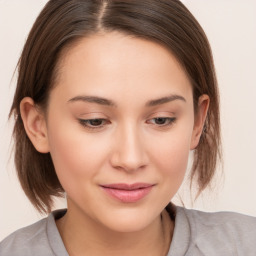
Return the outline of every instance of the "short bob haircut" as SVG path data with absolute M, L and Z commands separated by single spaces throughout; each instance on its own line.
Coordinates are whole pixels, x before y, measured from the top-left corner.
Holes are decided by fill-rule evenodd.
M 26 195 L 37 210 L 42 213 L 50 212 L 53 205 L 53 196 L 62 197 L 64 191 L 57 177 L 50 153 L 44 154 L 37 152 L 26 134 L 20 113 L 20 102 L 25 97 L 31 97 L 37 106 L 46 112 L 49 95 L 58 77 L 58 64 L 64 50 L 76 43 L 80 39 L 96 33 L 116 31 L 135 37 L 153 41 L 167 48 L 176 58 L 183 68 L 190 80 L 193 89 L 194 107 L 195 115 L 197 110 L 198 99 L 200 95 L 207 94 L 210 98 L 210 105 L 203 133 L 198 146 L 194 151 L 192 168 L 190 174 L 191 185 L 195 179 L 199 194 L 210 184 L 215 172 L 217 160 L 221 158 L 220 145 L 219 97 L 214 65 L 210 45 L 202 28 L 186 7 L 179 0 L 50 0 L 45 6 L 36 20 L 31 30 L 26 42 L 18 64 L 18 74 L 17 87 L 9 116 L 15 115 L 15 124 L 13 133 L 15 144 L 15 164 L 20 183 Z

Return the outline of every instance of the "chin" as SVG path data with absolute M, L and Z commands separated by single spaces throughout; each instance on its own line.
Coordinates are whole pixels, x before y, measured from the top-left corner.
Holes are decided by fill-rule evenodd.
M 145 213 L 134 209 L 130 210 L 126 209 L 115 213 L 111 213 L 104 215 L 104 221 L 102 218 L 102 224 L 106 226 L 109 229 L 116 232 L 128 233 L 129 232 L 138 232 L 143 230 L 149 226 L 154 223 L 159 215 L 155 216 L 152 214 Z

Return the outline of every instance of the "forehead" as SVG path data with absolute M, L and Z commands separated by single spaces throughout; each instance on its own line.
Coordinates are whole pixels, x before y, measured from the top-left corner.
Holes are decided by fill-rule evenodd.
M 65 90 L 70 97 L 74 97 L 81 93 L 97 95 L 111 98 L 115 93 L 124 98 L 129 96 L 129 94 L 138 95 L 143 94 L 152 98 L 152 93 L 156 98 L 163 96 L 163 94 L 181 93 L 191 95 L 191 84 L 183 69 L 172 53 L 163 46 L 155 42 L 144 39 L 133 37 L 116 32 L 102 34 L 97 34 L 83 38 L 77 42 L 63 53 L 60 60 L 59 78 L 57 84 Z

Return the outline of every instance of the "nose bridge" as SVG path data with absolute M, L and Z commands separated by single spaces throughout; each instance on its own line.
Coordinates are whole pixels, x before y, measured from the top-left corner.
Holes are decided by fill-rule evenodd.
M 112 157 L 112 162 L 114 165 L 124 169 L 127 171 L 131 171 L 136 170 L 145 165 L 146 163 L 145 151 L 143 143 L 142 134 L 141 130 L 135 122 L 129 122 L 127 125 L 127 123 L 118 128 L 115 140 L 116 140 L 116 144 L 115 151 Z

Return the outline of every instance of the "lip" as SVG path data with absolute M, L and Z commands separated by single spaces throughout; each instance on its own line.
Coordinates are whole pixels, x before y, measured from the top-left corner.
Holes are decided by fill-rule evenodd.
M 131 203 L 136 202 L 140 200 L 148 195 L 155 184 L 141 183 L 127 184 L 123 183 L 119 183 L 117 184 L 109 184 L 101 185 L 101 188 L 110 196 L 122 202 L 127 203 Z

